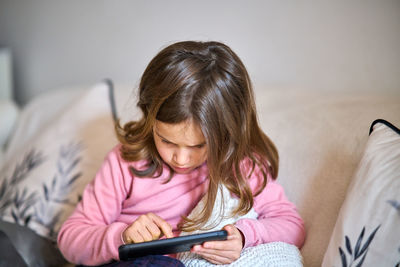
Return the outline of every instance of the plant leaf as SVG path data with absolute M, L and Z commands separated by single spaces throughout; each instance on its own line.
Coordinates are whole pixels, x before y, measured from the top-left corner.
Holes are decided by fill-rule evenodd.
M 62 165 L 59 161 L 57 164 L 58 174 L 59 172 L 62 176 L 64 174 L 64 170 Z
M 27 226 L 31 218 L 31 215 L 30 215 L 26 217 L 24 223 L 25 226 Z
M 28 196 L 25 200 L 25 205 L 27 205 L 29 207 L 34 206 L 34 205 L 37 200 L 37 194 L 36 192 L 32 192 L 32 194 L 31 192 L 29 196 L 28 194 Z
M 80 173 L 75 174 L 70 180 L 68 183 L 68 187 L 69 186 L 77 180 L 82 174 L 83 173 L 78 172 Z
M 354 253 L 355 255 L 354 254 L 354 259 L 357 259 L 360 255 L 359 250 L 361 246 L 362 241 L 365 231 L 365 226 L 364 226 L 360 234 L 356 244 Z
M 345 240 L 347 251 L 348 251 L 351 256 L 352 254 L 352 252 L 351 243 L 349 238 L 346 234 L 345 239 Z
M 14 204 L 18 209 L 19 205 L 19 190 L 17 190 L 14 197 Z
M 77 158 L 69 165 L 71 166 L 67 167 L 67 169 L 65 173 L 68 174 L 72 171 L 79 162 L 80 160 L 81 159 Z
M 7 185 L 7 179 L 5 178 L 2 182 L 2 183 L 0 187 L 0 200 L 2 199 L 5 194 Z
M 396 209 L 400 209 L 400 202 L 396 200 L 392 199 L 394 200 L 387 200 L 387 204 L 388 203 L 393 207 Z
M 13 201 L 10 199 L 9 199 L 2 203 L 1 207 L 0 205 L 0 216 L 2 215 L 2 211 L 3 211 L 8 208 L 12 203 L 13 205 Z
M 347 261 L 346 256 L 342 249 L 341 248 L 340 246 L 339 248 L 339 252 L 341 257 L 342 263 L 342 267 L 347 267 Z
M 18 224 L 18 220 L 19 221 L 17 216 L 13 210 L 11 213 L 11 214 L 16 224 L 17 222 Z
M 360 251 L 360 255 L 362 255 L 367 249 L 374 237 L 378 229 L 379 229 L 381 225 L 378 225 L 368 238 L 366 242 L 363 246 Z
M 26 187 L 24 188 L 23 189 L 21 196 L 21 203 L 22 205 L 22 201 L 23 203 L 26 198 L 27 192 L 27 188 Z
M 44 193 L 45 199 L 47 202 L 49 200 L 48 193 L 48 189 L 46 185 L 47 184 L 43 184 Z
M 362 258 L 356 266 L 357 267 L 361 267 L 366 257 L 368 250 L 368 248 L 366 252 L 365 252 L 363 257 Z
M 53 192 L 56 185 L 57 178 L 56 174 L 53 178 L 51 186 L 51 189 Z

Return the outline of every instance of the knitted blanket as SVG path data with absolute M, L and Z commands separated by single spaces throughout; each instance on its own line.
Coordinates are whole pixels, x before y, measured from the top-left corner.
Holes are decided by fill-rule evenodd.
M 242 266 L 262 267 L 269 266 L 285 266 L 296 267 L 303 266 L 301 254 L 296 246 L 281 242 L 273 242 L 243 249 L 240 258 L 234 262 L 228 265 L 217 265 L 221 266 L 237 267 Z M 182 232 L 181 235 L 194 234 L 209 231 L 222 229 L 222 227 L 228 224 L 234 224 L 238 219 L 245 218 L 256 219 L 259 215 L 252 209 L 243 216 L 230 217 L 231 212 L 237 205 L 239 200 L 231 196 L 231 195 L 227 188 L 222 185 L 219 190 L 215 201 L 214 208 L 209 220 L 205 226 L 206 230 L 199 230 L 191 232 Z M 193 253 L 187 252 L 177 254 L 179 259 L 188 267 L 202 267 L 217 266 L 203 259 L 199 256 Z M 206 195 L 201 200 L 187 217 L 192 218 L 201 212 L 206 200 Z

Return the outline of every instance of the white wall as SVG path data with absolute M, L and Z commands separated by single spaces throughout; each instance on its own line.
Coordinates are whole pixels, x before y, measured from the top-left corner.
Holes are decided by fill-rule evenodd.
M 10 49 L 6 48 L 0 46 L 0 101 L 3 100 L 9 100 L 13 98 L 12 93 L 12 87 L 13 89 L 12 80 L 12 67 L 11 60 L 12 62 Z
M 323 1 L 301 0 L 254 1 L 214 0 L 199 1 L 166 0 L 71 0 L 67 1 L 53 0 L 0 0 L 0 45 L 8 45 L 13 50 L 15 77 L 15 96 L 21 104 L 40 92 L 67 85 L 90 84 L 106 77 L 112 78 L 117 82 L 127 82 L 136 85 L 148 61 L 164 46 L 178 40 L 193 39 L 223 41 L 232 47 L 244 61 L 257 88 L 290 87 L 326 90 L 400 90 L 400 0 Z

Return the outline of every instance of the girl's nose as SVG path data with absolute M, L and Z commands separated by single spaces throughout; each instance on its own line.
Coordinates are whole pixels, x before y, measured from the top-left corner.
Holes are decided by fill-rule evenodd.
M 188 150 L 180 148 L 181 149 L 178 149 L 174 152 L 173 159 L 176 164 L 182 167 L 188 167 L 186 166 L 190 161 L 190 153 Z

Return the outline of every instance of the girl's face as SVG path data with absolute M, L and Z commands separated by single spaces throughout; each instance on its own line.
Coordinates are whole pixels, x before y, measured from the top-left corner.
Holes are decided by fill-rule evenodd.
M 156 121 L 153 130 L 154 141 L 159 154 L 165 163 L 167 163 L 176 173 L 185 174 L 190 172 L 204 163 L 207 157 L 207 147 L 204 136 L 199 126 L 190 120 L 176 124 L 172 124 L 164 123 L 160 121 Z

